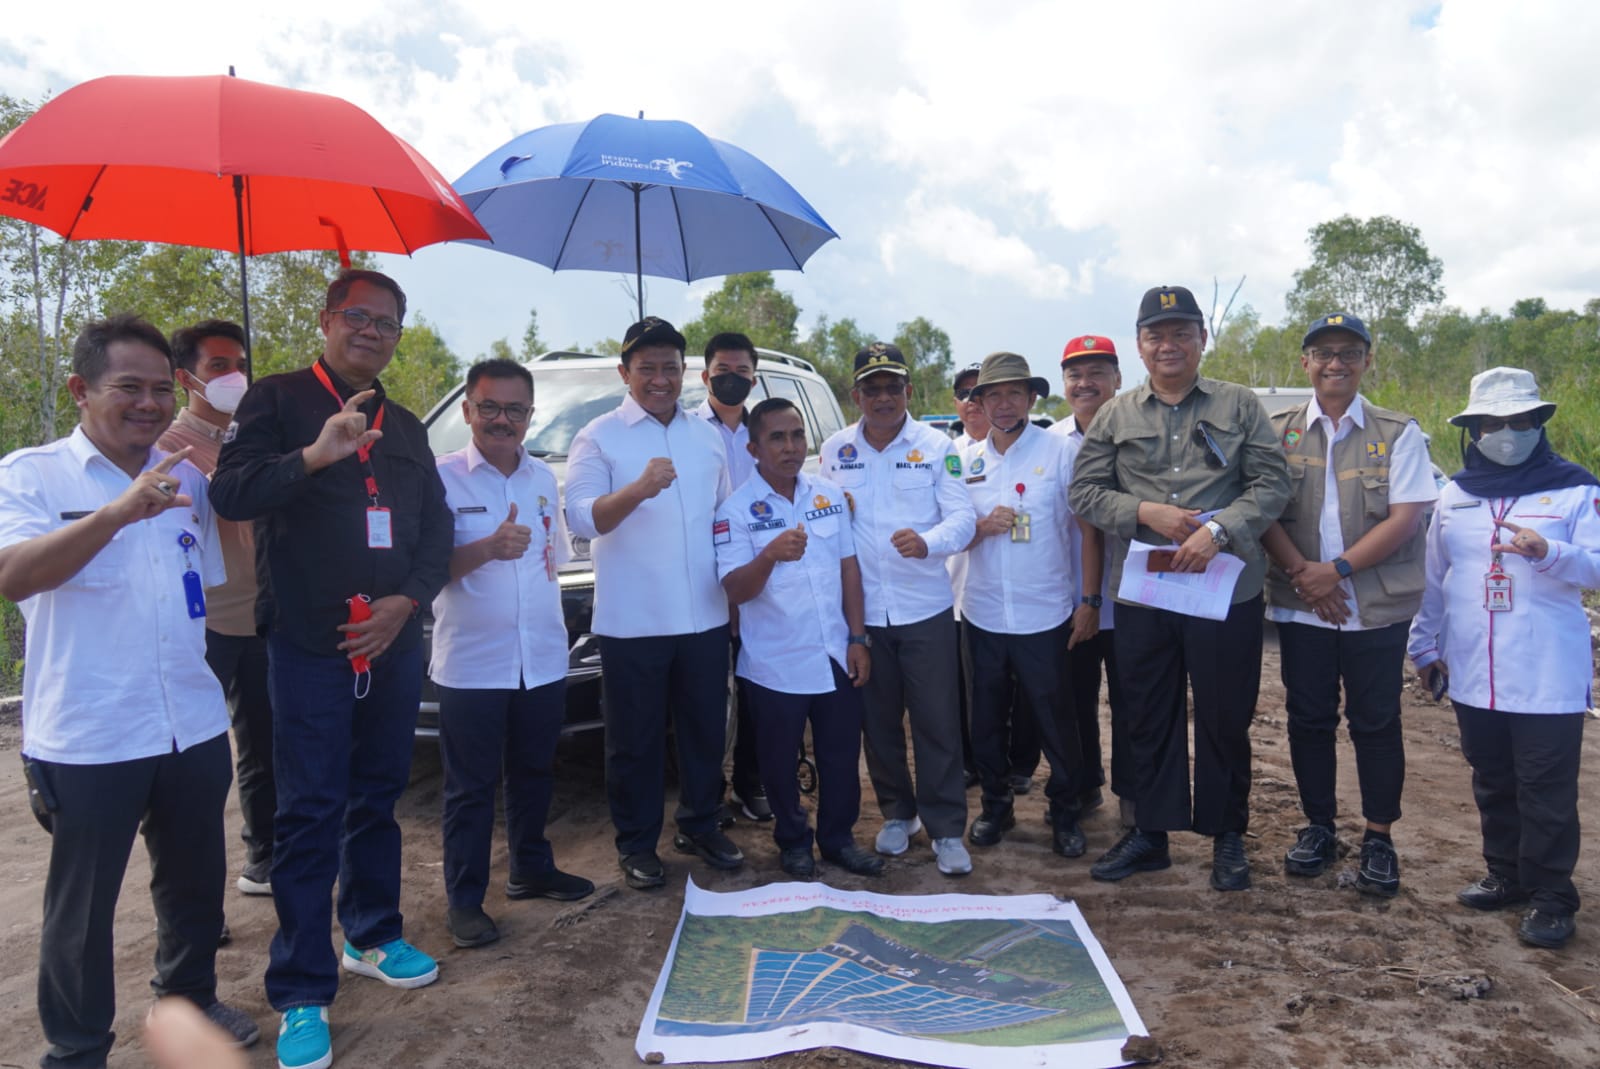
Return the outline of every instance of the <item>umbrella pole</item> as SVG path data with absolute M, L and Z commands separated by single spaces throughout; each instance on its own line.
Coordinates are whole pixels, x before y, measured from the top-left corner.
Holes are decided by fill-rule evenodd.
M 243 329 L 245 340 L 246 370 L 247 382 L 253 382 L 253 363 L 250 358 L 252 354 L 251 341 L 251 329 L 248 299 L 248 290 L 245 251 L 245 236 L 243 210 L 243 176 L 234 174 L 233 183 L 236 205 L 236 221 L 238 241 L 238 254 L 242 307 Z
M 642 285 L 642 255 L 640 202 L 641 186 L 636 183 L 633 187 L 633 196 L 635 211 L 636 284 L 639 321 L 644 320 L 644 299 Z

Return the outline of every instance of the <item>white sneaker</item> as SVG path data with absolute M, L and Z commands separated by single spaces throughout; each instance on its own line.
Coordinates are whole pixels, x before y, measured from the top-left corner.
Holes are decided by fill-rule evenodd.
M 932 845 L 936 856 L 938 869 L 943 875 L 952 876 L 969 874 L 972 870 L 972 861 L 969 853 L 959 837 L 932 839 Z
M 899 856 L 908 850 L 910 837 L 918 833 L 922 828 L 919 816 L 908 820 L 892 819 L 886 820 L 875 841 L 875 848 L 878 853 L 893 856 Z

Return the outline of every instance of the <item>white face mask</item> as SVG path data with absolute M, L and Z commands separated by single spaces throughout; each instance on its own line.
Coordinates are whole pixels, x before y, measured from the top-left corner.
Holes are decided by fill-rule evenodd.
M 1516 466 L 1526 461 L 1540 439 L 1541 429 L 1536 427 L 1520 431 L 1507 427 L 1500 430 L 1482 435 L 1477 442 L 1478 450 L 1488 459 L 1503 466 Z
M 232 372 L 203 383 L 203 395 L 211 407 L 224 414 L 231 414 L 235 412 L 248 387 L 248 383 L 243 372 Z

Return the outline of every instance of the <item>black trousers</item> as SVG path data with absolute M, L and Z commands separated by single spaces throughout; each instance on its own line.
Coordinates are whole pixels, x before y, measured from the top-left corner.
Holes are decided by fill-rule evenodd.
M 1129 732 L 1135 767 L 1137 827 L 1147 831 L 1193 830 L 1207 836 L 1246 831 L 1251 774 L 1251 751 L 1248 730 L 1258 695 L 1263 635 L 1263 598 L 1259 595 L 1233 605 L 1224 621 L 1214 621 L 1139 605 L 1118 603 L 1115 633 L 1117 666 L 1130 713 Z M 1194 785 L 1191 805 L 1187 698 L 1190 687 L 1194 696 Z
M 1111 788 L 1118 798 L 1131 800 L 1135 793 L 1131 751 L 1127 736 L 1127 714 L 1120 677 L 1117 673 L 1113 630 L 1101 630 L 1093 638 L 1079 644 L 1070 651 L 1069 672 L 1085 774 L 1085 792 L 1106 784 L 1098 713 L 1103 670 L 1108 691 L 1111 711 Z
M 223 811 L 231 779 L 229 744 L 225 733 L 178 753 L 108 764 L 82 765 L 34 762 L 34 774 L 46 784 L 57 804 L 45 892 L 39 956 L 38 1005 L 44 1036 L 50 1045 L 40 1064 L 45 1067 L 101 1067 L 114 1040 L 115 974 L 113 963 L 113 917 L 135 836 L 142 831 L 151 861 L 151 895 L 157 921 L 154 994 L 186 996 L 203 1009 L 216 1000 L 215 953 L 222 926 L 226 857 Z
M 750 702 L 744 679 L 735 677 L 733 692 L 735 707 L 734 730 L 732 741 L 731 766 L 728 782 L 733 792 L 747 801 L 762 783 L 755 729 L 749 709 Z M 736 637 L 731 640 L 731 661 L 736 665 L 741 643 Z
M 665 789 L 665 750 L 669 717 L 673 728 L 679 772 L 679 803 L 675 816 L 678 829 L 691 836 L 715 829 L 721 800 L 728 692 L 729 628 L 725 625 L 701 633 L 633 638 L 600 637 L 603 675 L 607 794 L 620 855 L 655 850 L 663 825 L 662 801 Z
M 565 679 L 531 689 L 472 689 L 438 686 L 440 739 L 444 786 L 442 822 L 444 879 L 450 907 L 460 909 L 481 907 L 488 885 L 497 787 L 503 779 L 510 876 L 513 880 L 534 878 L 556 867 L 545 827 L 553 793 L 553 763 L 565 710 Z
M 207 663 L 222 685 L 229 709 L 236 753 L 235 773 L 242 820 L 241 836 L 246 845 L 248 864 L 271 863 L 273 849 L 276 791 L 273 773 L 272 710 L 269 694 L 267 641 L 259 636 L 226 636 L 207 629 L 205 633 Z
M 963 619 L 962 631 L 972 669 L 972 736 L 985 813 L 996 814 L 1009 810 L 1014 800 L 1008 781 L 1009 755 L 1005 726 L 1011 711 L 1012 693 L 1037 728 L 1042 748 L 1051 768 L 1046 790 L 1052 815 L 1076 817 L 1084 788 L 1085 774 L 1069 679 L 1067 642 L 1070 634 L 1070 621 L 1048 631 L 1023 635 L 989 632 Z
M 1484 857 L 1488 870 L 1529 890 L 1534 907 L 1558 913 L 1575 913 L 1581 904 L 1572 876 L 1579 853 L 1578 779 L 1585 718 L 1583 714 L 1521 714 L 1481 709 L 1455 702 L 1463 754 L 1472 768 L 1473 792 L 1480 815 Z
M 860 807 L 860 764 L 862 709 L 860 693 L 837 663 L 833 663 L 834 691 L 822 694 L 794 694 L 776 691 L 744 679 L 751 705 L 762 780 L 775 817 L 774 838 L 780 850 L 811 846 L 813 836 L 801 803 L 795 762 L 808 721 L 812 729 L 813 757 L 817 770 L 817 815 L 816 842 L 825 855 L 835 853 L 851 843 Z
M 1013 689 L 1008 704 L 1010 712 L 1003 729 L 1006 733 L 1009 773 L 1031 777 L 1038 767 L 1042 754 L 1037 727 Z M 971 737 L 971 666 L 966 644 L 960 633 L 960 622 L 958 619 L 957 634 L 957 654 L 958 682 L 960 696 L 964 767 L 976 770 L 976 759 Z
M 1333 827 L 1336 817 L 1336 738 L 1341 682 L 1345 697 L 1344 715 L 1355 755 L 1364 818 L 1380 826 L 1399 820 L 1405 771 L 1400 695 L 1409 621 L 1369 630 L 1346 631 L 1294 623 L 1278 624 L 1282 680 L 1285 686 L 1290 752 L 1302 805 L 1309 822 Z

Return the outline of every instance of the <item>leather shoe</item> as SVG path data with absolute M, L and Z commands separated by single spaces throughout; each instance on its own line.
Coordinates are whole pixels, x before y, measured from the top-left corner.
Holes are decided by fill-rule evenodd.
M 816 864 L 810 847 L 793 847 L 780 851 L 780 867 L 784 873 L 798 879 L 812 879 L 816 872 Z
M 836 851 L 823 853 L 824 860 L 853 874 L 864 876 L 879 876 L 884 870 L 884 860 L 880 857 L 852 842 Z
M 728 803 L 747 819 L 758 822 L 766 822 L 774 820 L 774 814 L 765 791 L 758 787 L 748 792 L 730 791 Z
M 1008 808 L 999 812 L 984 811 L 972 823 L 968 837 L 970 842 L 976 846 L 985 847 L 997 844 L 1002 840 L 1006 831 L 1015 827 L 1014 809 Z
M 1105 881 L 1119 881 L 1137 872 L 1162 870 L 1170 867 L 1171 863 L 1168 847 L 1164 844 L 1158 845 L 1136 827 L 1126 833 L 1116 844 L 1091 866 L 1090 875 L 1095 879 Z
M 1463 889 L 1457 893 L 1457 901 L 1470 908 L 1485 911 L 1497 910 L 1520 904 L 1528 900 L 1529 894 L 1509 879 L 1490 872 L 1474 884 Z
M 629 887 L 641 890 L 655 889 L 663 886 L 665 882 L 665 873 L 661 862 L 654 851 L 647 850 L 625 855 L 619 857 L 619 866 Z
M 1250 888 L 1250 871 L 1241 833 L 1228 832 L 1215 837 L 1210 887 L 1218 891 L 1241 891 Z
M 1082 857 L 1086 851 L 1086 840 L 1077 819 L 1062 814 L 1053 824 L 1052 841 L 1052 849 L 1059 855 L 1069 858 Z
M 454 944 L 461 948 L 478 947 L 497 941 L 501 936 L 493 920 L 480 908 L 448 909 L 447 922 Z
M 1572 913 L 1554 911 L 1535 908 L 1526 913 L 1520 924 L 1518 934 L 1523 942 L 1533 946 L 1550 949 L 1560 949 L 1575 933 L 1575 919 Z
M 1014 794 L 1023 795 L 1030 792 L 1032 785 L 1031 775 L 1018 772 L 1009 774 L 1007 778 L 1008 785 Z
M 507 898 L 516 900 L 540 897 L 563 901 L 575 901 L 586 897 L 594 891 L 594 884 L 587 879 L 553 869 L 530 877 L 522 877 L 512 874 L 506 883 L 505 893 Z
M 679 831 L 674 838 L 674 847 L 678 852 L 698 856 L 713 868 L 724 870 L 738 869 L 743 863 L 744 856 L 737 846 L 719 829 L 715 828 L 692 836 Z

